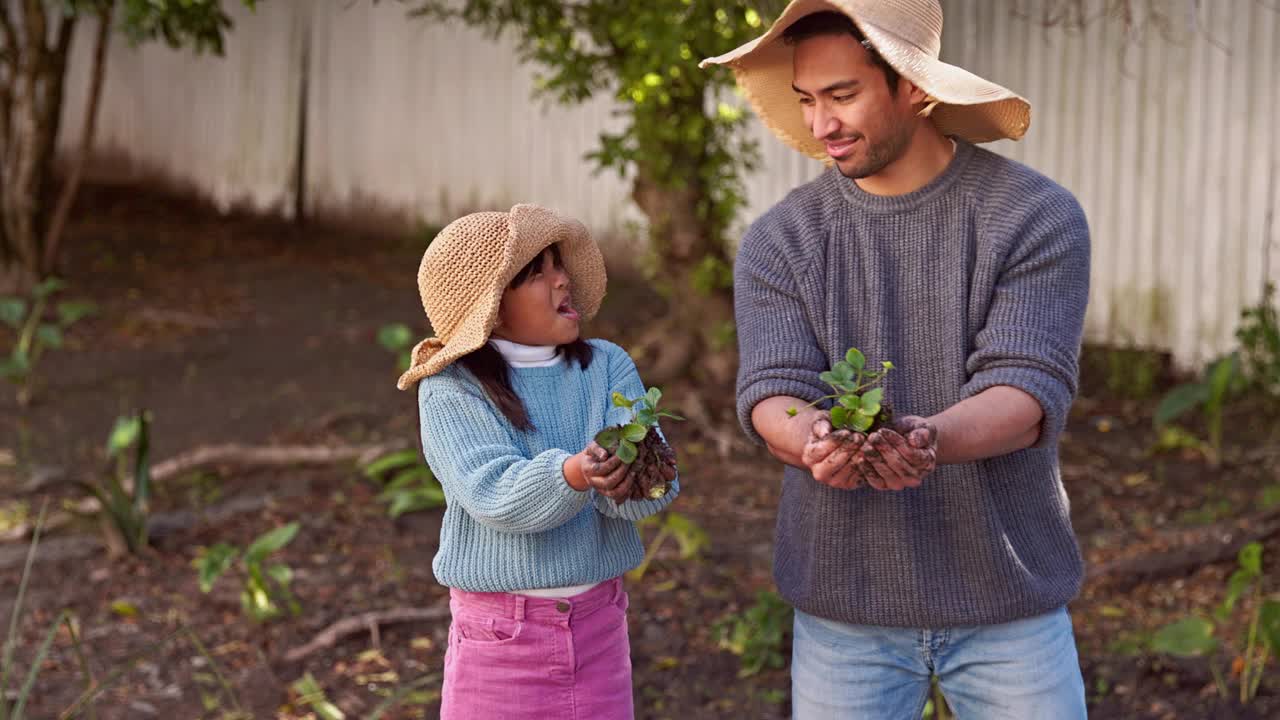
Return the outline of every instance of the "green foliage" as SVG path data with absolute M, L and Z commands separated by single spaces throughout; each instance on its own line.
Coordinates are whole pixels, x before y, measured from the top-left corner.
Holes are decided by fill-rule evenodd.
M 723 251 L 724 236 L 738 210 L 746 203 L 742 174 L 757 167 L 759 155 L 757 144 L 745 135 L 747 117 L 736 102 L 724 101 L 734 82 L 726 69 L 702 70 L 696 65 L 702 58 L 721 54 L 763 33 L 769 21 L 786 4 L 779 0 L 725 0 L 715 3 L 675 0 L 622 3 L 600 0 L 567 3 L 560 0 L 413 0 L 417 14 L 435 19 L 460 21 L 497 35 L 512 29 L 522 61 L 536 66 L 538 93 L 564 104 L 577 104 L 605 92 L 620 102 L 621 129 L 601 134 L 598 148 L 587 156 L 601 169 L 614 169 L 622 176 L 636 176 L 663 188 L 695 192 L 698 212 L 714 248 Z
M 819 379 L 833 388 L 835 394 L 825 396 L 805 407 L 810 407 L 826 400 L 835 400 L 830 412 L 831 423 L 834 428 L 865 432 L 874 426 L 889 425 L 891 418 L 883 399 L 883 387 L 877 387 L 894 367 L 893 363 L 888 361 L 882 362 L 880 371 L 868 370 L 865 356 L 858 348 L 849 348 L 844 359 L 834 364 L 831 370 L 820 373 Z M 792 408 L 787 412 L 792 418 L 798 414 L 798 409 Z
M 366 465 L 363 470 L 366 477 L 382 484 L 382 489 L 377 497 L 378 501 L 389 503 L 388 514 L 394 518 L 406 513 L 437 508 L 445 505 L 445 495 L 432 470 L 419 456 L 416 450 L 405 450 L 388 454 Z
M 307 672 L 291 685 L 291 689 L 297 694 L 299 703 L 311 709 L 320 720 L 345 720 L 346 716 L 338 707 L 328 700 L 323 689 L 311 673 Z
M 1199 410 L 1205 419 L 1209 434 L 1209 447 L 1212 451 L 1211 457 L 1216 461 L 1221 452 L 1223 411 L 1228 400 L 1237 395 L 1244 389 L 1244 378 L 1240 371 L 1240 362 L 1238 354 L 1232 353 L 1209 364 L 1201 380 L 1176 386 L 1163 397 L 1153 417 L 1154 426 L 1159 431 L 1167 427 L 1175 420 L 1194 410 Z
M 410 328 L 402 323 L 395 323 L 382 326 L 377 333 L 377 343 L 384 348 L 397 356 L 397 369 L 402 373 L 408 369 L 412 361 L 411 350 L 414 344 L 414 337 Z
M 1276 288 L 1273 283 L 1268 283 L 1259 304 L 1242 310 L 1241 323 L 1236 332 L 1244 373 L 1249 383 L 1273 400 L 1280 401 L 1280 311 L 1274 303 Z
M 171 48 L 190 47 L 197 52 L 210 52 L 222 56 L 224 49 L 224 36 L 232 27 L 232 21 L 223 9 L 223 0 L 85 0 L 64 0 L 64 7 L 72 13 L 97 13 L 102 7 L 117 3 L 122 6 L 119 16 L 119 30 L 134 44 L 161 39 Z M 240 0 L 247 8 L 256 9 L 257 0 Z
M 720 647 L 740 657 L 742 666 L 738 674 L 740 678 L 751 677 L 767 667 L 777 669 L 784 667 L 786 658 L 783 652 L 784 644 L 793 620 L 793 609 L 775 593 L 761 590 L 757 595 L 755 604 L 740 614 L 731 614 L 718 621 L 714 627 Z
M 613 393 L 611 399 L 614 406 L 632 409 L 632 417 L 623 425 L 604 429 L 595 436 L 595 443 L 615 454 L 625 463 L 630 464 L 638 458 L 638 445 L 645 440 L 651 430 L 658 428 L 660 418 L 664 417 L 676 420 L 685 419 L 668 411 L 659 411 L 657 407 L 662 397 L 662 391 L 656 387 L 648 389 L 645 395 L 638 398 L 629 399 L 617 392 Z
M 282 606 L 295 616 L 302 610 L 289 589 L 293 574 L 288 565 L 281 563 L 264 565 L 268 556 L 280 550 L 293 540 L 300 528 L 296 521 L 263 534 L 256 538 L 243 553 L 233 545 L 222 543 L 203 549 L 192 563 L 197 571 L 201 592 L 208 593 L 223 574 L 239 561 L 244 575 L 241 596 L 242 611 L 255 622 L 269 621 L 283 614 Z
M 1248 617 L 1248 631 L 1241 650 L 1242 667 L 1239 680 L 1239 698 L 1241 703 L 1248 703 L 1256 694 L 1269 657 L 1280 653 L 1280 602 L 1266 598 L 1263 587 L 1265 580 L 1262 562 L 1263 545 L 1252 541 L 1238 552 L 1237 568 L 1229 578 L 1223 601 L 1214 611 L 1212 619 L 1196 615 L 1184 617 L 1160 629 L 1152 638 L 1151 646 L 1154 651 L 1181 657 L 1208 657 L 1218 690 L 1224 698 L 1229 697 L 1226 681 L 1213 656 L 1224 646 L 1224 641 L 1217 636 L 1217 626 L 1230 620 L 1242 597 L 1249 593 L 1252 599 L 1252 609 Z
M 705 530 L 689 517 L 676 512 L 668 511 L 655 516 L 650 516 L 637 523 L 637 527 L 642 530 L 657 527 L 658 531 L 646 548 L 645 556 L 637 567 L 627 573 L 627 578 L 633 582 L 638 582 L 642 580 L 653 559 L 666 541 L 673 538 L 677 541 L 679 549 L 679 558 L 684 561 L 697 560 L 710 543 L 709 537 Z
M 1141 400 L 1151 397 L 1154 392 L 1162 370 L 1162 359 L 1159 353 L 1149 350 L 1130 348 L 1107 348 L 1106 353 L 1106 387 L 1109 395 Z
M 132 416 L 118 418 L 108 438 L 106 452 L 112 463 L 99 482 L 77 481 L 78 486 L 97 500 L 101 506 L 100 512 L 110 524 L 104 523 L 104 530 L 112 536 L 108 541 L 109 548 L 121 546 L 131 554 L 140 554 L 148 544 L 147 526 L 151 491 L 151 476 L 149 436 L 152 419 L 149 411 L 143 411 Z
M 52 305 L 53 317 L 49 317 L 50 303 L 54 295 L 64 290 L 67 284 L 56 278 L 48 278 L 32 288 L 28 297 L 0 297 L 0 321 L 17 331 L 17 341 L 8 353 L 8 357 L 0 358 L 0 375 L 17 387 L 17 399 L 20 406 L 26 406 L 32 398 L 36 370 L 46 351 L 59 349 L 64 346 L 65 331 L 80 320 L 96 312 L 94 304 L 83 301 L 62 301 Z

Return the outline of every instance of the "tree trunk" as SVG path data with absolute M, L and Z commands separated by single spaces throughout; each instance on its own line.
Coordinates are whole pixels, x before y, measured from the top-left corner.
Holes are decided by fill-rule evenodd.
M 115 0 L 110 0 L 99 10 L 99 26 L 95 40 L 92 69 L 79 151 L 72 162 L 50 221 L 44 243 L 41 271 L 44 275 L 55 274 L 57 267 L 61 239 L 92 149 L 101 95 L 105 77 L 106 60 Z
M 16 3 L 7 4 L 2 25 L 6 40 L 6 53 L 3 61 L 7 95 L 4 99 L 3 135 L 0 139 L 0 228 L 4 247 L 0 277 L 21 287 L 31 285 L 40 275 L 46 214 L 43 194 L 49 181 L 63 98 L 63 78 L 75 17 L 58 15 L 54 37 L 49 37 L 49 17 L 43 0 L 25 0 L 18 10 Z M 20 13 L 20 26 L 12 22 L 11 11 Z M 10 41 L 21 29 L 21 40 Z
M 689 375 L 706 382 L 722 384 L 732 379 L 734 347 L 724 347 L 719 337 L 733 316 L 731 294 L 727 289 L 718 288 L 708 292 L 698 289 L 696 279 L 699 266 L 709 257 L 728 263 L 723 244 L 699 213 L 698 206 L 706 196 L 704 189 L 693 181 L 681 188 L 666 186 L 651 179 L 641 167 L 634 182 L 632 197 L 648 218 L 650 241 L 660 260 L 663 284 L 669 288 L 668 302 L 674 310 L 641 340 L 639 350 L 650 358 L 645 376 L 652 384 L 664 384 Z

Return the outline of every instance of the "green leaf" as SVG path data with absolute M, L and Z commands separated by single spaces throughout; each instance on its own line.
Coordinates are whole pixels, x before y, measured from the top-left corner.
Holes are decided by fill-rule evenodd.
M 1233 572 L 1228 581 L 1227 591 L 1221 604 L 1215 610 L 1214 614 L 1217 619 L 1224 622 L 1228 620 L 1238 600 L 1248 589 L 1257 577 L 1257 575 L 1246 570 L 1240 569 Z
M 632 408 L 635 401 L 628 399 L 620 393 L 616 391 L 612 393 L 612 402 L 614 406 L 619 407 Z
M 392 352 L 398 352 L 413 344 L 413 332 L 408 326 L 401 323 L 383 325 L 377 332 L 377 342 L 385 349 Z
M 860 414 L 855 414 L 850 424 L 853 429 L 859 432 L 866 432 L 874 422 L 874 418 L 875 417 L 859 413 Z
M 646 401 L 651 409 L 656 409 L 662 397 L 662 393 L 660 389 L 656 387 L 653 387 L 648 390 L 646 397 Z
M 267 575 L 283 588 L 287 588 L 293 577 L 293 570 L 288 566 L 281 563 L 270 565 L 266 570 Z
M 635 412 L 634 424 L 638 424 L 647 427 L 651 427 L 656 424 L 658 415 L 652 409 L 645 407 Z
M 876 387 L 862 394 L 861 405 L 865 412 L 873 416 L 878 413 L 881 405 L 883 394 L 883 388 Z
M 263 534 L 256 539 L 245 552 L 246 563 L 257 564 L 266 556 L 282 548 L 294 539 L 300 527 L 299 523 L 295 521 Z
M 1158 406 L 1153 419 L 1155 427 L 1160 428 L 1168 424 L 1185 413 L 1202 404 L 1207 400 L 1208 394 L 1206 386 L 1198 383 L 1188 383 L 1176 387 L 1163 397 Z
M 0 321 L 16 329 L 21 327 L 25 318 L 27 311 L 27 305 L 26 301 L 20 298 L 15 298 L 7 297 L 5 298 L 0 298 Z
M 54 277 L 49 277 L 35 287 L 32 292 L 33 296 L 37 298 L 47 297 L 52 294 L 60 291 L 66 287 L 66 282 Z
M 37 328 L 36 337 L 44 346 L 53 349 L 63 348 L 64 338 L 61 328 L 55 325 L 47 324 L 42 324 Z
M 820 381 L 828 385 L 834 386 L 838 385 L 841 381 L 836 375 L 836 374 L 830 371 L 823 371 L 819 376 Z
M 1214 624 L 1207 619 L 1199 617 L 1187 617 L 1164 627 L 1156 633 L 1151 642 L 1151 648 L 1157 652 L 1183 657 L 1192 657 L 1206 655 L 1216 650 L 1219 644 L 1217 639 L 1213 637 Z
M 861 370 L 865 368 L 866 362 L 865 356 L 858 348 L 852 348 L 847 351 L 845 361 L 856 370 Z
M 629 441 L 624 439 L 619 442 L 616 452 L 617 457 L 622 460 L 625 464 L 631 464 L 638 458 L 638 451 L 635 445 Z
M 199 587 L 203 593 L 209 593 L 219 577 L 229 569 L 234 562 L 239 552 L 237 548 L 226 543 L 220 543 L 205 549 L 193 562 L 198 572 Z
M 845 428 L 849 417 L 849 411 L 845 408 L 841 406 L 836 406 L 830 409 L 830 418 L 833 426 L 837 428 Z
M 633 443 L 638 443 L 644 440 L 648 433 L 648 427 L 637 423 L 632 423 L 622 427 L 622 436 L 627 440 Z
M 675 537 L 680 547 L 679 554 L 682 559 L 687 560 L 693 558 L 709 545 L 709 538 L 704 529 L 685 515 L 674 512 L 668 512 L 665 525 Z
M 595 442 L 600 446 L 607 449 L 611 449 L 615 447 L 621 438 L 621 429 L 617 427 L 610 427 L 599 432 L 595 437 Z
M 1249 543 L 1240 549 L 1238 556 L 1238 564 L 1241 569 L 1255 576 L 1261 575 L 1262 571 L 1261 560 L 1263 551 L 1263 547 L 1261 543 L 1255 541 Z
M 128 417 L 119 417 L 112 430 L 107 443 L 107 455 L 113 457 L 137 443 L 142 430 L 142 419 L 140 414 Z
M 56 307 L 60 323 L 65 327 L 73 324 L 83 318 L 96 313 L 97 309 L 95 303 L 84 301 L 68 301 L 59 303 Z
M 1280 602 L 1268 600 L 1263 602 L 1259 610 L 1259 632 L 1265 646 L 1269 648 L 1273 656 L 1280 654 Z
M 798 413 L 798 409 L 794 407 L 790 407 L 786 412 L 789 417 L 795 417 Z
M 383 456 L 366 465 L 363 469 L 363 474 L 370 479 L 378 479 L 389 471 L 409 465 L 414 465 L 420 462 L 417 450 L 403 450 Z
M 679 421 L 685 421 L 686 418 L 671 412 L 663 411 L 659 411 L 657 414 L 658 417 L 664 417 Z M 795 415 L 789 411 L 789 414 Z M 795 410 L 793 407 L 791 410 Z
M 854 380 L 857 372 L 848 362 L 841 361 L 836 363 L 833 369 L 833 373 L 837 379 L 838 384 L 848 383 Z
M 896 368 L 893 363 L 889 361 L 884 361 L 881 363 L 883 370 L 888 371 Z
M 139 611 L 136 605 L 126 600 L 118 599 L 110 603 L 110 609 L 115 615 L 125 618 L 133 618 L 138 616 Z

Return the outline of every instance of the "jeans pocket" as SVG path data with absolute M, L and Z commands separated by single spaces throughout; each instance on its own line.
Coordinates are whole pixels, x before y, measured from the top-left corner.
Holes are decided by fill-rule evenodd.
M 463 645 L 500 646 L 515 643 L 520 637 L 524 624 L 508 618 L 487 618 L 462 615 L 454 618 L 452 625 L 457 643 Z

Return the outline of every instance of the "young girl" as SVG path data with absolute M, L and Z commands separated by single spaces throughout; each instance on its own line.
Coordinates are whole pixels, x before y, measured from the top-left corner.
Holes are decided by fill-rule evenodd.
M 454 221 L 435 238 L 424 255 L 417 277 L 424 307 L 436 335 L 413 348 L 413 365 L 398 381 L 402 390 L 417 383 L 424 455 L 444 488 L 447 504 L 433 571 L 438 581 L 451 589 L 452 616 L 442 692 L 441 720 L 531 719 L 629 719 L 633 717 L 630 655 L 622 574 L 640 563 L 644 549 L 633 522 L 662 510 L 679 492 L 673 453 L 662 469 L 672 488 L 658 500 L 626 501 L 633 481 L 627 465 L 591 441 L 598 430 L 627 421 L 629 410 L 612 406 L 612 392 L 636 399 L 645 389 L 629 356 L 614 343 L 580 340 L 579 322 L 598 311 L 607 285 L 602 255 L 581 224 L 534 205 L 517 205 L 508 212 L 474 213 Z

